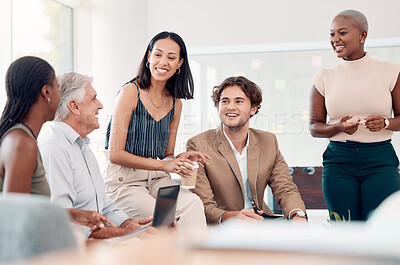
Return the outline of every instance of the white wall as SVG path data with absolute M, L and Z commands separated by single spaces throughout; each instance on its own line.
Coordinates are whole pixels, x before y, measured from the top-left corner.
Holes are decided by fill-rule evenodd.
M 363 0 L 338 0 L 334 1 L 318 0 L 282 0 L 278 1 L 266 0 L 251 0 L 247 1 L 239 0 L 176 0 L 171 1 L 155 0 L 149 0 L 149 31 L 151 35 L 163 29 L 174 30 L 183 36 L 188 46 L 230 45 L 235 44 L 249 44 L 278 42 L 320 41 L 328 39 L 330 22 L 337 12 L 347 9 L 355 9 L 365 13 L 370 23 L 370 38 L 377 38 L 400 37 L 399 29 L 400 23 L 398 12 L 400 8 L 400 1 L 396 0 L 367 1 Z
M 132 78 L 135 74 L 148 42 L 154 35 L 164 30 L 177 32 L 185 41 L 190 52 L 191 47 L 297 42 L 328 41 L 330 23 L 335 14 L 346 9 L 357 9 L 366 15 L 370 23 L 369 38 L 393 38 L 400 37 L 400 19 L 398 15 L 400 8 L 400 0 L 367 1 L 363 0 L 338 0 L 334 1 L 312 0 L 282 0 L 278 1 L 264 0 L 161 0 L 81 0 L 81 4 L 76 10 L 75 71 L 91 75 L 96 79 L 94 85 L 105 107 L 102 113 L 102 128 L 94 134 L 97 141 L 97 151 L 101 150 L 104 139 L 105 125 L 112 110 L 116 92 L 122 84 Z
M 162 30 L 175 31 L 183 37 L 188 47 L 208 46 L 313 41 L 328 41 L 330 23 L 334 15 L 342 10 L 352 8 L 362 11 L 368 18 L 370 25 L 369 38 L 387 38 L 400 37 L 400 19 L 398 15 L 400 8 L 400 1 L 396 0 L 367 1 L 363 0 L 338 0 L 333 2 L 317 0 L 284 0 L 280 1 L 262 0 L 252 0 L 248 1 L 238 0 L 119 0 L 80 0 L 81 4 L 75 9 L 76 20 L 75 25 L 76 32 L 75 51 L 75 71 L 90 74 L 95 77 L 97 87 L 100 93 L 109 96 L 106 92 L 117 89 L 126 81 L 134 75 L 145 48 L 150 38 Z M 106 107 L 112 105 L 105 101 Z
M 116 0 L 112 1 L 104 0 L 82 0 L 80 5 L 75 10 L 75 71 L 80 73 L 89 75 L 94 77 L 93 87 L 97 90 L 98 96 L 104 107 L 100 115 L 101 128 L 91 135 L 92 141 L 92 148 L 96 151 L 101 151 L 103 148 L 106 126 L 109 116 L 112 112 L 115 96 L 118 90 L 124 83 L 132 78 L 137 70 L 138 63 L 143 55 L 147 44 L 147 2 L 139 0 Z
M 134 76 L 147 44 L 151 37 L 163 30 L 174 31 L 181 35 L 189 48 L 201 46 L 230 45 L 314 41 L 328 41 L 330 23 L 335 14 L 342 10 L 352 8 L 362 11 L 368 18 L 370 25 L 369 38 L 387 38 L 400 37 L 400 19 L 398 15 L 400 8 L 400 1 L 396 0 L 367 1 L 363 0 L 337 0 L 333 2 L 317 0 L 284 0 L 280 1 L 264 0 L 168 0 L 80 0 L 81 4 L 75 9 L 76 18 L 75 25 L 76 32 L 75 51 L 75 70 L 95 76 L 97 90 L 102 97 L 106 110 L 113 106 L 109 101 L 115 96 L 115 92 L 125 81 Z
M 82 73 L 86 73 L 94 76 L 99 95 L 104 98 L 104 106 L 108 107 L 113 104 L 105 100 L 106 99 L 115 97 L 115 91 L 136 72 L 138 63 L 143 55 L 147 42 L 147 5 L 146 1 L 136 0 L 117 0 L 113 1 L 99 0 L 83 0 L 80 5 L 76 10 L 76 20 L 75 27 L 76 31 L 75 40 L 75 70 Z

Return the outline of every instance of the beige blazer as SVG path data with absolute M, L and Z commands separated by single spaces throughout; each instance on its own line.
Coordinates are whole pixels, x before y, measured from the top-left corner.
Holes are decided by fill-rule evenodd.
M 241 173 L 237 161 L 228 141 L 222 131 L 221 126 L 216 129 L 209 130 L 191 138 L 187 143 L 187 150 L 191 150 L 203 152 L 212 158 L 209 165 L 199 168 L 196 187 L 193 191 L 200 197 L 203 202 L 205 209 L 206 219 L 209 224 L 217 224 L 221 215 L 226 211 L 238 211 L 244 209 L 244 204 Z M 273 215 L 273 213 L 263 201 L 266 185 L 270 186 L 276 201 L 281 207 L 286 218 L 292 209 L 301 209 L 305 212 L 305 206 L 297 187 L 294 183 L 290 174 L 286 163 L 278 148 L 277 138 L 274 134 L 260 130 L 249 128 L 248 166 L 248 176 L 252 198 L 257 205 L 269 215 Z

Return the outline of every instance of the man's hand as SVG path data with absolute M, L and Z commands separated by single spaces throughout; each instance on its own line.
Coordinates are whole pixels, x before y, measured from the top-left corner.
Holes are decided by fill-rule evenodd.
M 265 219 L 260 215 L 264 212 L 263 211 L 259 211 L 259 214 L 255 213 L 253 209 L 243 209 L 237 214 L 237 218 L 239 218 L 248 221 L 261 220 Z
M 138 223 L 131 219 L 128 219 L 122 223 L 120 227 L 120 229 L 123 229 L 123 234 L 127 234 L 137 230 L 141 228 L 143 225 L 138 224 Z
M 297 210 L 293 212 L 292 211 L 290 218 L 293 222 L 298 223 L 302 223 L 306 224 L 307 222 L 307 215 L 301 210 Z M 297 214 L 295 213 L 299 213 L 299 215 Z M 302 216 L 303 214 L 304 216 L 304 217 Z
M 291 219 L 293 222 L 300 223 L 307 223 L 307 219 L 303 217 L 295 216 Z
M 120 228 L 123 229 L 124 229 L 124 234 L 130 233 L 137 230 L 141 228 L 145 225 L 149 224 L 153 219 L 153 217 L 144 217 L 146 218 L 142 218 L 128 219 L 121 224 Z
M 153 219 L 153 217 L 147 217 L 143 218 L 127 219 L 120 227 L 125 230 L 124 234 L 127 234 L 137 230 L 145 226 L 146 225 L 148 225 L 147 229 L 141 234 L 137 237 L 144 239 L 142 238 L 147 238 L 150 236 L 157 234 L 158 230 L 150 225 L 150 223 Z
M 101 229 L 92 232 L 90 236 L 91 238 L 100 239 L 111 238 L 121 236 L 135 231 L 149 224 L 153 219 L 153 217 L 148 217 L 144 218 L 137 218 L 133 220 L 132 219 L 128 219 L 123 222 L 119 227 L 109 227 L 107 226 Z M 152 234 L 156 233 L 157 229 L 149 225 L 145 231 L 143 232 L 146 234 Z
M 232 218 L 238 218 L 247 221 L 254 222 L 259 221 L 264 219 L 260 214 L 264 213 L 262 212 L 264 211 L 259 211 L 258 210 L 259 214 L 255 213 L 253 209 L 243 209 L 240 211 L 228 211 L 226 212 L 222 215 L 221 222 L 227 221 L 225 220 Z
M 133 223 L 134 222 L 140 225 L 146 225 L 153 221 L 153 217 L 151 215 L 150 217 L 138 218 L 133 219 Z
M 104 228 L 106 224 L 110 225 L 112 227 L 116 227 L 116 225 L 110 220 L 106 217 L 99 213 L 94 211 L 85 210 L 70 208 L 66 210 L 69 212 L 73 222 L 77 224 L 89 227 L 91 232 L 98 229 Z

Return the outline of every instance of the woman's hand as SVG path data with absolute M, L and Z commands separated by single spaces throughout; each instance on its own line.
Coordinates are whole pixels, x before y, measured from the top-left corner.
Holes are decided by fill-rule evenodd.
M 360 119 L 359 118 L 356 122 L 352 122 L 348 121 L 353 117 L 353 115 L 349 115 L 341 118 L 340 123 L 339 121 L 336 125 L 336 127 L 340 132 L 344 132 L 350 135 L 354 134 L 357 130 L 360 123 Z
M 179 174 L 182 177 L 187 177 L 191 175 L 193 170 L 193 167 L 191 166 L 193 161 L 197 162 L 200 166 L 204 167 L 204 164 L 209 164 L 207 160 L 211 160 L 211 157 L 207 155 L 197 151 L 187 151 L 189 152 L 184 152 L 179 154 L 176 159 L 171 160 L 167 161 L 163 161 L 164 163 L 163 171 Z
M 106 217 L 99 213 L 94 211 L 85 210 L 69 208 L 70 209 L 67 209 L 71 217 L 73 222 L 77 224 L 89 227 L 91 232 L 105 227 L 106 223 L 113 227 L 117 226 L 110 220 Z
M 211 157 L 203 153 L 196 151 L 188 151 L 186 152 L 181 153 L 176 157 L 178 158 L 182 158 L 197 162 L 198 164 L 204 168 L 204 165 L 207 164 L 207 165 L 209 164 L 207 160 L 211 160 Z
M 372 132 L 377 132 L 382 130 L 385 126 L 385 118 L 381 116 L 377 115 L 371 115 L 373 116 L 368 116 L 365 120 L 365 124 L 366 128 Z
M 190 176 L 192 171 L 193 171 L 193 167 L 189 166 L 192 162 L 191 160 L 182 158 L 172 159 L 174 160 L 165 161 L 161 161 L 164 163 L 163 170 L 163 171 L 172 173 L 176 173 L 182 177 L 186 177 Z

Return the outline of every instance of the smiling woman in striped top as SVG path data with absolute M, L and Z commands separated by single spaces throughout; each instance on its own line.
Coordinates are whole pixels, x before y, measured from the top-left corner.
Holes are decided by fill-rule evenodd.
M 191 172 L 192 168 L 184 165 L 193 161 L 204 163 L 210 157 L 198 152 L 192 152 L 182 153 L 174 157 L 175 142 L 182 109 L 182 103 L 180 99 L 193 99 L 193 80 L 188 61 L 186 47 L 180 36 L 171 32 L 161 32 L 151 39 L 139 68 L 137 76 L 123 86 L 118 94 L 113 115 L 108 127 L 106 137 L 106 149 L 108 149 L 108 161 L 104 174 L 106 189 L 107 194 L 131 217 L 145 217 L 153 214 L 157 191 L 159 187 L 176 184 L 171 179 L 169 173 L 176 173 L 183 177 L 187 177 Z M 176 214 L 180 217 L 179 223 L 181 227 L 194 226 L 205 229 L 206 225 L 202 203 L 198 197 L 189 191 L 181 189 L 179 194 Z

